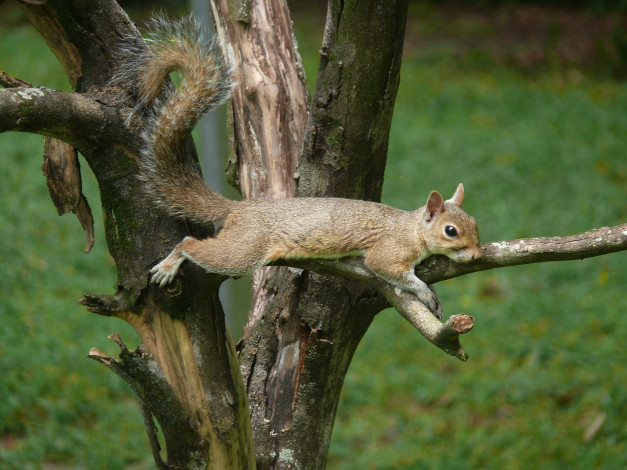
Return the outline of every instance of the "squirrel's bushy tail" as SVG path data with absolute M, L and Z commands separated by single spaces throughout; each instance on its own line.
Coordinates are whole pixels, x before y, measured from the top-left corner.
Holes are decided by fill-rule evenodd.
M 136 88 L 138 102 L 136 111 L 147 112 L 149 124 L 143 132 L 144 146 L 141 157 L 142 175 L 147 191 L 156 203 L 167 210 L 170 214 L 203 223 L 221 223 L 227 216 L 235 202 L 223 197 L 204 184 L 198 164 L 182 160 L 185 149 L 185 140 L 201 117 L 214 107 L 228 99 L 233 85 L 230 71 L 217 41 L 203 32 L 199 23 L 191 17 L 173 21 L 160 16 L 152 18 L 150 33 L 146 40 L 147 46 L 140 44 L 124 51 L 123 65 L 119 77 L 127 83 L 133 83 Z M 173 70 L 181 73 L 181 82 L 177 90 L 170 85 L 163 89 L 168 76 Z

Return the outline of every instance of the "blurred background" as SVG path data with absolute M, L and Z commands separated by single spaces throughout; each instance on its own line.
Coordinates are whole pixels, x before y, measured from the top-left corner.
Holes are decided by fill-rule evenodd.
M 482 242 L 537 236 L 566 235 L 627 221 L 627 1 L 479 1 L 451 2 L 411 1 L 400 86 L 391 135 L 383 201 L 406 210 L 423 204 L 431 188 L 450 196 L 461 180 L 466 188 L 465 208 L 477 218 Z M 475 316 L 476 328 L 463 339 L 471 360 L 464 364 L 434 348 L 392 309 L 380 313 L 359 347 L 345 381 L 328 460 L 329 469 L 627 469 L 627 379 L 625 345 L 627 338 L 627 256 L 625 252 L 583 261 L 538 264 L 478 273 L 437 284 L 447 314 L 462 312 Z M 154 466 L 135 398 L 123 381 L 85 356 L 92 346 L 115 355 L 117 346 L 105 337 L 115 331 L 132 347 L 139 339 L 124 322 L 87 313 L 75 303 L 86 292 L 111 293 L 117 276 L 104 239 L 96 181 L 83 161 L 84 190 L 96 218 L 96 243 L 91 253 L 83 254 L 84 234 L 74 216 L 57 217 L 41 173 L 42 137 L 23 134 L 0 134 L 3 173 L 0 200 L 0 469 L 148 469 Z M 0 70 L 35 84 L 70 91 L 62 69 L 13 2 L 0 2 Z M 292 2 L 294 23 L 310 86 L 314 84 L 326 6 L 324 2 Z M 172 14 L 184 14 L 179 2 L 122 2 L 139 24 L 152 9 L 165 6 Z M 247 302 L 228 300 L 233 336 L 238 340 L 247 311 Z M 219 169 L 226 165 L 226 151 L 220 156 Z

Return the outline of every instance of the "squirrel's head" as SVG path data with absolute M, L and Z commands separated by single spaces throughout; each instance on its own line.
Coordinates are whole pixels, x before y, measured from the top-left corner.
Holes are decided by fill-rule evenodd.
M 423 221 L 423 232 L 428 251 L 433 254 L 442 254 L 458 262 L 468 262 L 482 257 L 483 253 L 479 241 L 476 220 L 460 208 L 464 197 L 464 188 L 460 182 L 454 195 L 449 199 L 444 201 L 440 193 L 436 191 L 431 192 L 424 210 Z

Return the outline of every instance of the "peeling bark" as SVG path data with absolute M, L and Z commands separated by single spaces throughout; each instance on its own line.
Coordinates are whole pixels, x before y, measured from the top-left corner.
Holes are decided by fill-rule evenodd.
M 44 162 L 42 166 L 42 170 L 46 178 L 51 197 L 60 215 L 70 212 L 75 214 L 86 233 L 87 241 L 85 251 L 89 252 L 94 243 L 94 223 L 92 213 L 86 198 L 82 192 L 82 182 L 77 152 L 75 148 L 71 145 L 53 138 L 44 137 Z
M 276 198 L 294 196 L 294 175 L 307 117 L 307 90 L 300 57 L 295 43 L 287 4 L 283 1 L 251 2 L 231 2 L 222 0 L 212 2 L 216 27 L 225 45 L 226 56 L 235 68 L 233 79 L 237 83 L 233 93 L 232 113 L 234 156 L 237 167 L 237 183 L 244 198 Z

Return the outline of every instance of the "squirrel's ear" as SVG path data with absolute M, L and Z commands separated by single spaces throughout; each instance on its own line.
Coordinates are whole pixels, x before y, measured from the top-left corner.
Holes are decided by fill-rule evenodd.
M 464 188 L 462 183 L 460 183 L 457 188 L 456 191 L 452 197 L 446 201 L 454 204 L 460 207 L 462 203 L 464 198 Z
M 439 214 L 444 211 L 444 202 L 442 197 L 440 193 L 436 191 L 432 191 L 429 196 L 426 206 L 426 210 L 427 214 L 426 222 L 430 222 Z

